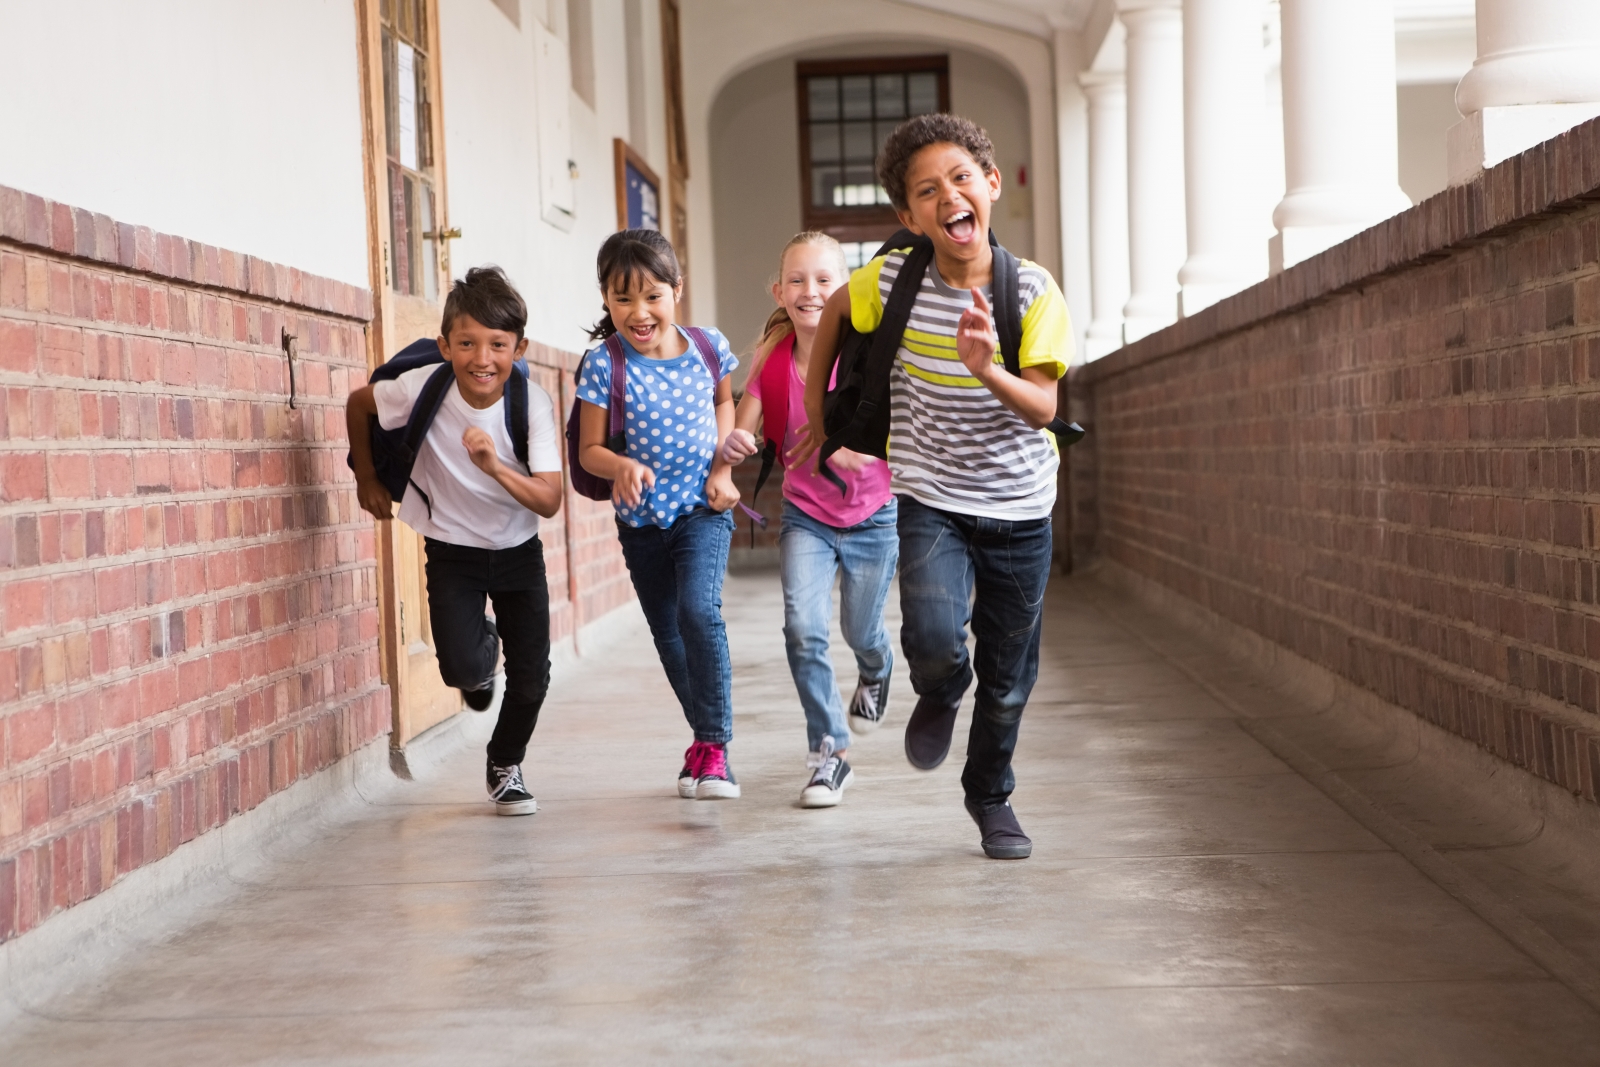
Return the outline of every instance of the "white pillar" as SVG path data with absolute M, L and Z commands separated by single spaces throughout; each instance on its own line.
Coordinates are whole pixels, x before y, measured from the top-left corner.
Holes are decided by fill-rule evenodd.
M 1476 0 L 1477 59 L 1457 87 L 1456 104 L 1465 119 L 1448 131 L 1450 183 L 1462 185 L 1486 169 L 1600 114 L 1600 3 L 1595 0 Z
M 1177 321 L 1178 272 L 1187 254 L 1183 151 L 1183 61 L 1181 0 L 1118 0 L 1119 15 L 1126 28 L 1126 67 L 1130 296 L 1124 308 L 1124 340 L 1130 343 Z
M 1085 342 L 1085 359 L 1094 360 L 1122 346 L 1123 308 L 1130 294 L 1127 159 L 1127 105 L 1123 72 L 1088 72 L 1078 77 L 1088 101 L 1089 139 L 1090 266 L 1092 317 Z
M 1279 232 L 1271 239 L 1269 253 L 1274 271 L 1296 264 L 1411 206 L 1399 185 L 1394 16 L 1392 0 L 1282 0 L 1282 81 L 1287 192 L 1272 216 Z
M 1188 257 L 1178 275 L 1182 314 L 1189 315 L 1264 278 L 1269 266 L 1261 237 L 1273 205 L 1265 200 L 1262 151 L 1265 102 L 1263 38 L 1265 6 L 1262 0 L 1183 0 L 1184 128 Z

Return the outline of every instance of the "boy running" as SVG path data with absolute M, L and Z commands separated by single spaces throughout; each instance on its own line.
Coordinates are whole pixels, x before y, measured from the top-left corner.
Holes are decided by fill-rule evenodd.
M 1005 370 L 991 313 L 993 256 L 988 240 L 991 207 L 1002 191 L 990 138 L 971 121 L 944 113 L 908 119 L 887 139 L 878 161 L 878 175 L 904 227 L 931 240 L 934 253 L 918 291 L 891 375 L 888 463 L 899 504 L 901 639 L 918 701 L 906 725 L 905 748 L 912 765 L 929 771 L 947 757 L 960 702 L 976 673 L 977 687 L 963 780 L 966 808 L 979 826 L 984 852 L 992 858 L 1026 858 L 1032 848 L 1008 801 L 1015 785 L 1011 764 L 1022 713 L 1037 675 L 1042 602 L 1052 556 L 1051 516 L 1059 464 L 1056 442 L 1044 429 L 1056 414 L 1057 381 L 1069 366 L 1073 345 L 1065 299 L 1047 271 L 1030 261 L 1020 263 L 1021 375 Z M 805 400 L 810 427 L 823 427 L 825 390 L 847 321 L 863 334 L 876 329 L 908 248 L 870 261 L 827 301 L 813 346 Z M 813 437 L 790 460 L 794 465 L 821 444 Z M 970 660 L 965 640 L 969 623 L 976 640 Z
M 474 268 L 452 286 L 443 311 L 439 349 L 452 366 L 455 376 L 418 451 L 398 518 L 425 537 L 427 593 L 440 670 L 446 684 L 459 689 L 468 708 L 487 711 L 502 684 L 505 692 L 488 750 L 486 775 L 489 795 L 500 815 L 530 815 L 538 809 L 522 778 L 520 766 L 549 685 L 549 603 L 538 520 L 556 515 L 564 492 L 551 397 L 535 383 L 528 381 L 528 462 L 525 474 L 508 431 L 503 395 L 515 361 L 526 352 L 526 304 L 498 267 Z M 405 425 L 424 385 L 438 367 L 435 363 L 353 391 L 347 405 L 347 424 L 360 506 L 379 519 L 391 519 L 392 499 L 373 466 L 368 418 L 387 430 Z M 502 641 L 505 647 L 505 675 L 495 673 Z M 485 618 L 486 598 L 494 601 L 495 621 Z

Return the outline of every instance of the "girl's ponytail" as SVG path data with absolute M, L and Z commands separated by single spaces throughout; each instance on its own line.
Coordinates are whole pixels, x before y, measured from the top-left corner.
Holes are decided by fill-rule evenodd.
M 612 288 L 625 288 L 633 283 L 647 279 L 676 288 L 682 283 L 681 267 L 670 242 L 660 231 L 651 229 L 627 229 L 612 234 L 602 245 L 597 258 L 597 277 L 603 296 Z M 592 340 L 601 341 L 617 332 L 608 308 L 603 304 L 603 316 L 588 333 Z

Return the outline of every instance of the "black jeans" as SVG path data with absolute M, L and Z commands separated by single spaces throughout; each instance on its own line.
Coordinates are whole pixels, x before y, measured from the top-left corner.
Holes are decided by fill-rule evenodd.
M 432 633 L 444 683 L 463 690 L 481 689 L 493 677 L 501 642 L 505 649 L 506 688 L 495 730 L 488 745 L 489 760 L 501 766 L 521 763 L 550 683 L 549 600 L 542 546 L 537 536 L 510 549 L 490 550 L 425 539 L 427 584 Z M 496 618 L 492 626 L 485 617 L 486 599 L 492 600 Z
M 1053 551 L 1050 519 L 1007 521 L 946 512 L 900 495 L 899 517 L 902 643 L 915 692 L 947 706 L 958 704 L 976 674 L 977 689 L 962 782 L 967 799 L 982 812 L 1005 804 L 1015 785 L 1011 764 L 1023 712 L 1037 676 L 1043 599 Z M 975 640 L 970 660 L 966 641 L 969 623 Z

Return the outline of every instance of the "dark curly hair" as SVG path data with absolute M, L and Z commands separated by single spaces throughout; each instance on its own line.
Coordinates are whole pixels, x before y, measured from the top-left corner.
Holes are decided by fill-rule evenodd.
M 515 333 L 519 341 L 523 338 L 527 320 L 527 309 L 523 299 L 499 266 L 487 265 L 469 269 L 464 278 L 455 280 L 446 299 L 442 315 L 441 335 L 448 338 L 455 319 L 464 314 L 489 329 Z
M 896 209 L 905 210 L 908 206 L 905 178 L 910 161 L 918 151 L 933 144 L 949 143 L 967 152 L 987 175 L 995 172 L 994 147 L 987 133 L 980 127 L 966 118 L 946 113 L 933 113 L 916 116 L 900 124 L 886 140 L 876 163 L 878 178 Z
M 671 243 L 660 231 L 652 229 L 626 229 L 611 234 L 602 245 L 597 258 L 597 279 L 603 295 L 612 288 L 625 289 L 635 281 L 651 280 L 674 287 L 682 282 L 681 268 Z M 591 340 L 602 340 L 617 331 L 608 311 L 603 302 L 603 316 L 589 332 Z

